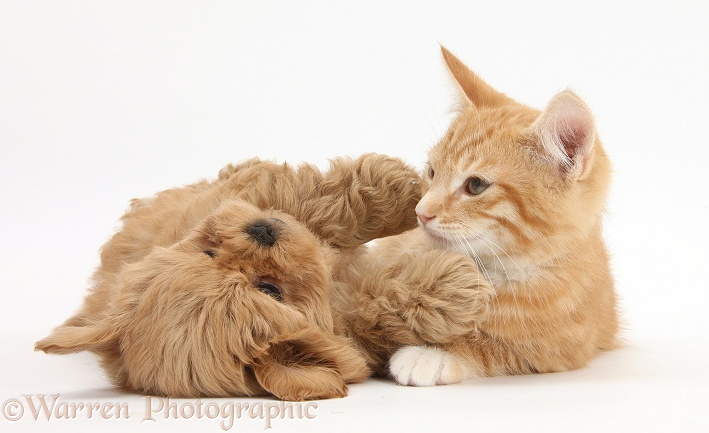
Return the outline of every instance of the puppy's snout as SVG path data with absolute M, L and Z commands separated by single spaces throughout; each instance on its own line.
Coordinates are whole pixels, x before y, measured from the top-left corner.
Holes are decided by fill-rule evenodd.
M 246 231 L 251 237 L 254 240 L 258 243 L 265 246 L 273 246 L 276 242 L 278 238 L 278 230 L 272 222 L 261 220 L 253 223 L 247 227 Z

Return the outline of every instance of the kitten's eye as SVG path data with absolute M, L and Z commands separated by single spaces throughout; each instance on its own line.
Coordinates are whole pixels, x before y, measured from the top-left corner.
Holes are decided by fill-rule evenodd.
M 212 250 L 207 250 L 203 251 L 204 254 L 212 258 L 214 258 L 216 256 L 216 252 Z
M 260 282 L 257 287 L 260 291 L 265 294 L 270 296 L 276 300 L 282 303 L 283 299 L 280 289 L 276 286 L 272 284 L 264 282 Z
M 467 180 L 466 185 L 466 190 L 469 194 L 474 195 L 479 195 L 489 187 L 491 184 L 478 177 L 472 177 Z
M 435 172 L 432 166 L 429 166 L 428 174 L 431 179 L 433 179 Z

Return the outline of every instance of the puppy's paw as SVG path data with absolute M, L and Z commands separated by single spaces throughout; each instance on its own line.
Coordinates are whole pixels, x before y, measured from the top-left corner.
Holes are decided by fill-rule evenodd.
M 481 277 L 473 260 L 460 254 L 436 250 L 407 258 L 408 262 L 400 265 L 399 274 L 395 277 L 407 287 L 401 307 L 406 316 L 411 318 L 410 326 L 418 333 L 424 341 L 435 344 L 446 344 L 474 330 L 481 321 L 485 320 L 489 310 L 490 300 L 494 295 L 494 288 Z
M 390 372 L 394 379 L 401 385 L 422 386 L 428 386 L 450 384 L 460 382 L 466 378 L 466 366 L 455 355 L 438 348 L 422 346 L 406 346 L 397 351 L 390 360 Z

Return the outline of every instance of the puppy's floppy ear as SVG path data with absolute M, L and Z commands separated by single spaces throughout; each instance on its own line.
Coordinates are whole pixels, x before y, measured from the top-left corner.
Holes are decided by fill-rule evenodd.
M 211 248 L 220 246 L 221 238 L 217 228 L 217 222 L 214 216 L 210 215 L 200 222 L 194 232 L 202 247 L 206 247 Z
M 78 326 L 62 325 L 53 330 L 49 336 L 39 341 L 35 345 L 35 350 L 40 350 L 46 353 L 57 354 L 61 354 L 74 353 L 87 350 L 91 351 L 106 348 L 116 343 L 120 335 L 121 331 L 118 326 L 114 326 L 106 319 L 96 324 L 91 324 L 84 326 Z
M 265 355 L 256 361 L 254 365 L 255 377 L 264 389 L 281 399 L 300 401 L 304 400 L 343 397 L 347 395 L 346 383 L 358 382 L 367 378 L 371 373 L 362 355 L 347 343 L 344 338 L 329 336 L 317 328 L 309 327 L 281 341 L 272 344 Z

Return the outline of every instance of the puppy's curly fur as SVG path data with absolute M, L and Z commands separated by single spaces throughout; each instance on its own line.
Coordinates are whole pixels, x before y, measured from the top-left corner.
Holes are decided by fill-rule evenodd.
M 416 225 L 415 205 L 422 195 L 418 173 L 397 159 L 370 153 L 355 160 L 337 159 L 325 174 L 309 164 L 296 168 L 255 159 L 223 168 L 216 180 L 164 191 L 149 199 L 134 200 L 123 218 L 123 228 L 102 247 L 101 264 L 94 276 L 93 286 L 80 311 L 35 346 L 48 353 L 69 353 L 86 350 L 96 353 L 110 378 L 121 388 L 149 394 L 188 397 L 246 396 L 269 394 L 288 400 L 340 397 L 346 395 L 346 384 L 364 380 L 387 352 L 385 348 L 418 343 L 440 326 L 441 317 L 398 318 L 396 310 L 426 294 L 415 292 L 415 298 L 405 299 L 397 287 L 380 296 L 367 292 L 366 278 L 388 278 L 376 275 L 359 278 L 365 270 L 356 264 L 366 241 L 407 231 Z M 381 313 L 391 315 L 398 329 L 367 329 Z M 466 291 L 446 303 L 468 303 Z
M 477 266 L 461 254 L 447 251 L 428 251 L 422 254 L 382 255 L 379 250 L 359 256 L 350 266 L 343 268 L 336 285 L 333 302 L 336 332 L 350 337 L 365 356 L 369 366 L 377 375 L 389 377 L 389 360 L 396 351 L 405 346 L 434 346 L 453 343 L 473 330 L 489 315 L 489 305 L 495 294 L 493 287 L 481 278 Z M 393 244 L 399 239 L 387 238 Z

